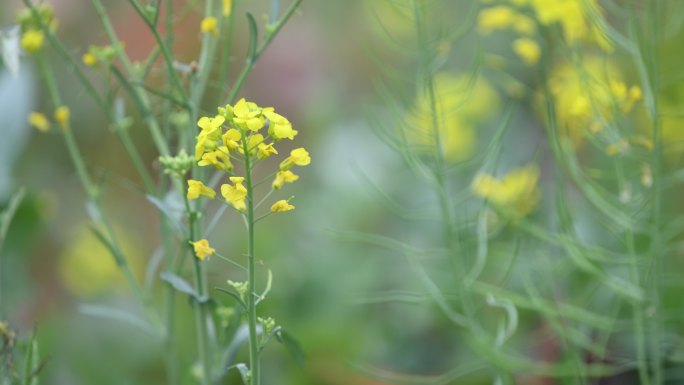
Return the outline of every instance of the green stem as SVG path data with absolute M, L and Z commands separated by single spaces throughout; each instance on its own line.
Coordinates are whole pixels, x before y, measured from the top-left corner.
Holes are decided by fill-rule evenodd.
M 149 99 L 144 91 L 138 86 L 130 85 L 134 94 L 133 99 L 138 106 L 149 129 L 156 147 L 162 156 L 169 156 L 170 152 L 167 144 L 162 134 L 158 123 L 151 110 L 151 105 Z M 134 72 L 130 61 L 123 51 L 119 40 L 112 26 L 101 0 L 90 0 L 93 4 L 113 48 L 124 70 L 124 73 L 128 79 L 135 79 L 133 76 Z M 152 28 L 154 34 L 161 49 L 163 54 L 169 55 L 168 51 L 163 44 L 156 29 Z M 183 100 L 188 101 L 184 95 L 182 87 L 179 87 L 179 92 Z M 174 78 L 175 73 L 172 66 L 169 70 Z M 150 23 L 143 15 L 140 17 L 144 17 L 146 23 Z
M 187 95 L 180 79 L 174 68 L 174 62 L 168 46 L 166 45 L 154 23 L 150 20 L 142 7 L 134 0 L 129 0 L 130 3 L 152 33 L 159 48 L 160 48 L 168 73 L 177 91 L 183 100 L 187 100 Z M 92 0 L 98 10 L 98 14 L 99 16 L 101 11 L 107 17 L 101 4 L 100 0 Z M 108 21 L 105 25 L 107 33 L 111 38 L 113 31 L 111 28 L 107 29 Z M 131 75 L 130 67 L 125 70 Z
M 436 192 L 438 196 L 442 218 L 443 241 L 449 252 L 449 257 L 459 290 L 462 295 L 461 304 L 468 320 L 468 326 L 478 325 L 473 320 L 475 316 L 469 289 L 465 284 L 465 271 L 462 260 L 457 260 L 459 250 L 457 240 L 454 233 L 455 225 L 453 214 L 453 208 L 446 178 L 447 168 L 442 141 L 438 103 L 439 103 L 434 84 L 434 75 L 430 59 L 433 55 L 430 49 L 425 7 L 425 3 L 417 0 L 414 3 L 414 15 L 416 26 L 417 40 L 421 48 L 419 75 L 423 79 L 428 97 L 433 130 L 435 153 L 434 166 L 432 170 Z
M 231 7 L 229 16 L 227 18 L 223 18 L 223 25 L 226 32 L 224 37 L 225 41 L 221 54 L 219 68 L 219 77 L 218 84 L 222 85 L 227 83 L 229 68 L 229 62 L 232 43 L 234 24 L 234 2 L 231 2 Z M 219 100 L 221 95 L 218 95 Z
M 211 367 L 212 357 L 212 353 L 209 348 L 208 328 L 207 323 L 209 319 L 205 303 L 196 303 L 195 320 L 195 327 L 198 353 L 202 370 L 202 379 L 201 381 L 203 385 L 211 385 L 213 381 Z M 193 263 L 195 275 L 195 284 L 198 295 L 201 297 L 205 296 L 207 289 L 204 267 L 202 261 L 195 257 L 192 245 L 189 245 L 189 250 Z M 195 241 L 198 233 L 198 214 L 192 207 L 186 196 L 184 199 L 186 210 L 188 214 L 189 230 L 189 241 Z
M 193 119 L 198 120 L 199 110 L 207 85 L 211 72 L 214 61 L 215 54 L 218 44 L 218 39 L 210 33 L 203 33 L 200 55 L 198 64 L 199 70 L 196 79 L 190 90 L 192 105 L 194 109 L 193 114 Z M 205 4 L 205 17 L 212 16 L 214 7 L 212 0 L 207 0 Z
M 151 307 L 149 302 L 145 297 L 142 289 L 136 279 L 123 253 L 110 223 L 105 219 L 99 198 L 99 191 L 93 184 L 87 172 L 84 159 L 81 154 L 68 121 L 66 127 L 61 128 L 69 155 L 76 169 L 79 178 L 88 198 L 92 205 L 95 211 L 95 220 L 103 226 L 109 242 L 111 243 L 113 256 L 125 277 L 133 293 L 143 305 L 146 311 L 148 318 L 155 330 L 160 331 L 160 323 L 157 315 Z M 37 60 L 55 108 L 59 107 L 63 104 L 55 81 L 54 76 L 41 53 L 37 54 Z
M 254 206 L 254 200 L 252 180 L 252 160 L 249 154 L 248 141 L 244 132 L 242 134 L 242 141 L 245 158 L 245 182 L 247 193 L 247 208 L 246 219 L 248 235 L 248 250 L 247 254 L 248 260 L 248 283 L 247 304 L 249 335 L 250 379 L 250 385 L 260 385 L 260 370 L 259 351 L 257 329 L 257 323 L 256 300 L 254 293 L 256 292 L 255 271 L 255 245 L 254 241 L 255 235 Z
M 51 45 L 65 62 L 77 79 L 82 85 L 91 98 L 102 110 L 109 121 L 115 124 L 117 123 L 111 113 L 108 100 L 103 99 L 72 57 L 62 44 L 53 34 L 49 27 L 40 22 L 40 27 L 47 37 Z M 127 133 L 124 129 L 117 128 L 116 132 L 133 163 L 136 170 L 140 175 L 149 192 L 153 192 L 150 174 L 142 164 L 140 154 L 132 143 Z M 27 0 L 23 0 L 24 4 L 30 9 L 36 19 L 40 20 L 32 4 Z
M 282 28 L 287 21 L 293 14 L 302 1 L 303 0 L 294 0 L 285 12 L 283 16 L 276 24 L 271 27 L 271 31 L 267 33 L 264 39 L 252 56 L 246 59 L 246 64 L 243 68 L 231 90 L 231 91 L 226 99 L 226 103 L 230 104 L 234 103 L 238 93 L 247 77 L 253 69 L 256 62 L 270 44 L 273 39 Z

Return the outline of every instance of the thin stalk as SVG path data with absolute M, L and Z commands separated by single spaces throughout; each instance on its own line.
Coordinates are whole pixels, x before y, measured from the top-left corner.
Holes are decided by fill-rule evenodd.
M 3 283 L 3 248 L 10 225 L 15 214 L 25 196 L 26 192 L 25 188 L 22 187 L 10 197 L 7 207 L 4 209 L 0 216 L 0 320 L 4 320 L 4 316 Z
M 234 25 L 234 2 L 231 2 L 231 6 L 228 17 L 223 17 L 223 27 L 225 30 L 224 39 L 225 39 L 221 54 L 219 68 L 219 77 L 218 84 L 222 85 L 227 83 L 229 69 L 230 55 L 232 45 L 232 41 Z
M 64 61 L 96 105 L 101 108 L 110 122 L 116 123 L 110 109 L 109 100 L 103 99 L 99 94 L 73 58 L 58 39 L 53 35 L 48 26 L 39 21 L 42 30 L 48 38 L 50 44 Z M 146 168 L 142 165 L 141 156 L 124 130 L 117 128 L 116 132 L 133 163 L 134 167 L 143 180 L 150 193 L 155 190 L 149 189 L 151 177 Z M 23 0 L 24 4 L 28 7 L 35 16 L 36 12 L 32 4 L 27 0 Z M 41 20 L 37 16 L 36 20 Z
M 303 0 L 294 0 L 285 12 L 282 18 L 271 27 L 271 31 L 267 33 L 264 39 L 255 51 L 254 54 L 246 59 L 246 64 L 243 68 L 231 90 L 226 100 L 226 103 L 231 104 L 235 101 L 238 93 L 247 77 L 253 69 L 256 62 L 270 44 L 273 39 L 278 33 L 287 21 L 293 14 L 302 1 Z
M 149 129 L 156 147 L 162 156 L 169 156 L 170 152 L 166 141 L 161 132 L 160 127 L 151 110 L 149 98 L 147 96 L 139 86 L 130 86 L 134 93 L 133 99 L 138 106 Z M 133 79 L 134 72 L 130 61 L 123 51 L 119 40 L 114 30 L 101 0 L 90 0 L 94 6 L 111 44 L 115 51 L 118 59 L 121 63 L 127 78 Z M 168 51 L 163 44 L 156 29 L 152 28 L 154 34 L 161 49 L 163 54 L 168 55 Z M 184 94 L 182 87 L 179 87 L 179 93 L 184 101 L 188 101 Z M 175 74 L 172 65 L 169 71 Z M 145 18 L 143 13 L 143 17 L 148 24 L 150 21 Z
M 193 119 L 198 120 L 199 110 L 207 85 L 211 72 L 218 43 L 218 39 L 209 33 L 204 33 L 202 39 L 200 55 L 198 63 L 199 71 L 191 87 L 190 94 L 193 110 Z M 205 8 L 204 12 L 206 17 L 213 15 L 214 11 L 213 0 L 207 0 L 205 4 Z
M 177 91 L 181 96 L 182 99 L 187 100 L 187 95 L 180 79 L 174 68 L 174 63 L 171 52 L 163 39 L 154 23 L 148 18 L 146 13 L 142 7 L 134 0 L 129 0 L 130 3 L 152 33 L 158 46 L 160 49 L 170 77 Z M 92 0 L 98 10 L 98 16 L 101 12 L 106 14 L 100 0 Z M 113 30 L 110 25 L 109 30 L 107 30 L 108 21 L 105 25 L 107 34 L 111 36 L 113 34 Z M 127 68 L 127 72 L 131 74 L 130 68 Z
M 429 101 L 430 113 L 432 120 L 435 153 L 434 166 L 432 173 L 439 202 L 442 219 L 443 241 L 449 251 L 449 258 L 456 277 L 456 281 L 462 294 L 462 306 L 469 323 L 472 327 L 474 311 L 471 303 L 472 299 L 469 294 L 468 289 L 464 284 L 465 272 L 460 261 L 455 261 L 458 251 L 458 247 L 455 237 L 454 230 L 455 226 L 452 212 L 453 208 L 448 189 L 446 177 L 447 166 L 443 151 L 438 104 L 439 103 L 434 85 L 434 76 L 431 64 L 432 53 L 429 44 L 425 6 L 424 2 L 414 0 L 414 16 L 416 23 L 417 40 L 421 49 L 420 75 L 422 76 Z
M 649 384 L 659 385 L 663 383 L 663 373 L 662 356 L 660 348 L 661 328 L 661 308 L 659 287 L 662 265 L 662 240 L 661 236 L 662 216 L 662 186 L 663 162 L 662 132 L 658 93 L 660 89 L 658 78 L 657 57 L 657 45 L 659 33 L 657 18 L 657 2 L 649 2 L 646 11 L 650 35 L 645 31 L 641 31 L 634 9 L 630 14 L 630 26 L 636 39 L 638 49 L 633 52 L 635 62 L 641 78 L 642 87 L 644 91 L 644 101 L 651 120 L 652 131 L 651 136 L 653 147 L 650 160 L 653 178 L 653 184 L 651 188 L 651 245 L 648 252 L 649 261 L 647 270 L 642 279 L 644 286 L 649 292 L 649 298 L 652 302 L 653 313 L 649 315 L 642 310 L 642 322 L 648 322 L 647 328 L 649 332 L 649 345 L 650 357 L 643 357 L 649 359 L 652 378 L 648 378 Z M 649 363 L 640 363 L 640 367 Z M 642 339 L 646 336 L 636 336 Z
M 245 185 L 247 192 L 247 207 L 246 220 L 248 236 L 248 250 L 247 254 L 248 260 L 248 287 L 247 304 L 249 337 L 250 377 L 250 385 L 260 385 L 260 372 L 259 349 L 257 331 L 257 322 L 256 301 L 254 293 L 256 293 L 255 270 L 255 243 L 254 198 L 252 180 L 252 169 L 251 156 L 249 155 L 248 142 L 244 131 L 242 137 L 242 141 L 245 158 Z
M 113 248 L 113 256 L 116 260 L 117 265 L 119 266 L 133 293 L 143 305 L 146 311 L 148 318 L 155 330 L 159 331 L 160 324 L 157 315 L 151 308 L 149 302 L 145 297 L 142 289 L 136 279 L 123 253 L 117 239 L 114 234 L 111 224 L 105 219 L 99 198 L 99 191 L 93 184 L 87 172 L 84 159 L 81 154 L 70 126 L 68 122 L 66 127 L 60 128 L 66 144 L 69 155 L 76 169 L 77 174 L 89 200 L 92 204 L 96 212 L 97 221 L 102 225 Z M 54 76 L 41 53 L 38 53 L 37 60 L 47 87 L 55 108 L 62 106 L 61 98 L 57 87 Z
M 195 327 L 198 351 L 199 358 L 202 368 L 202 385 L 211 385 L 213 381 L 211 369 L 212 352 L 209 349 L 209 340 L 206 320 L 208 319 L 208 315 L 206 311 L 206 304 L 196 303 L 195 322 Z M 194 263 L 195 279 L 195 284 L 198 295 L 203 298 L 207 291 L 207 286 L 205 278 L 204 266 L 200 260 L 194 257 L 193 247 L 189 244 L 189 250 Z M 189 241 L 196 241 L 198 226 L 196 213 L 192 208 L 189 201 L 186 196 L 184 199 L 189 221 Z

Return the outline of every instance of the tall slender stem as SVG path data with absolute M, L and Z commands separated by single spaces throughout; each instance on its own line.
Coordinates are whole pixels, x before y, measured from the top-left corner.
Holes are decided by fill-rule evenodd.
M 211 365 L 213 354 L 209 348 L 208 327 L 207 323 L 208 317 L 206 306 L 204 303 L 196 303 L 197 311 L 195 311 L 195 326 L 197 342 L 198 354 L 202 370 L 202 378 L 201 383 L 204 385 L 209 385 L 213 383 Z M 201 261 L 197 258 L 193 257 L 195 276 L 195 284 L 197 292 L 200 298 L 205 297 L 207 290 L 204 267 Z M 198 232 L 197 214 L 193 209 L 186 196 L 184 202 L 188 214 L 189 228 L 189 239 L 195 242 Z M 190 254 L 193 254 L 193 247 L 189 245 Z
M 248 317 L 249 337 L 250 375 L 250 385 L 260 385 L 260 372 L 259 351 L 257 329 L 256 297 L 254 293 L 256 292 L 255 277 L 255 247 L 254 240 L 255 230 L 253 189 L 252 180 L 252 160 L 249 152 L 248 141 L 244 132 L 242 143 L 245 156 L 245 182 L 247 193 L 247 214 L 248 248 L 248 286 L 247 303 Z
M 256 62 L 270 44 L 273 39 L 291 16 L 303 0 L 294 0 L 285 12 L 283 16 L 272 28 L 267 34 L 263 41 L 256 50 L 252 57 L 248 57 L 246 65 L 243 68 L 225 101 L 230 104 L 234 102 L 238 93 L 247 77 L 253 69 Z

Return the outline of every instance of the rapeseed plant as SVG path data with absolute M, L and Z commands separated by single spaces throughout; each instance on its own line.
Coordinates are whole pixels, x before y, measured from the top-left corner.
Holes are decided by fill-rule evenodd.
M 257 305 L 264 295 L 256 299 L 255 256 L 255 226 L 257 222 L 272 213 L 281 213 L 293 210 L 296 206 L 289 204 L 289 200 L 278 200 L 270 207 L 270 212 L 257 217 L 257 211 L 265 200 L 275 191 L 282 188 L 283 184 L 295 182 L 299 178 L 289 170 L 295 166 L 305 166 L 310 164 L 311 160 L 309 153 L 303 148 L 293 149 L 272 174 L 276 176 L 271 186 L 271 191 L 258 201 L 256 195 L 255 166 L 278 153 L 274 145 L 283 139 L 293 140 L 298 133 L 287 119 L 275 112 L 273 107 L 263 108 L 243 98 L 233 105 L 228 104 L 218 108 L 218 115 L 201 117 L 196 124 L 201 129 L 196 138 L 195 157 L 199 166 L 210 166 L 227 175 L 230 182 L 220 185 L 221 194 L 225 201 L 242 215 L 248 230 L 247 261 L 247 282 L 239 285 L 229 281 L 248 314 L 249 342 L 250 359 L 248 369 L 243 372 L 243 379 L 251 385 L 260 384 L 260 352 L 273 333 L 277 331 L 274 319 L 257 317 Z M 201 194 L 213 200 L 215 192 L 200 181 L 188 180 L 187 199 L 197 199 Z M 206 239 L 192 242 L 197 259 L 203 260 L 215 252 Z M 234 169 L 231 159 L 242 164 L 244 168 L 239 172 Z M 259 324 L 261 328 L 260 337 L 257 337 Z
M 231 40 L 235 5 L 227 0 L 218 3 L 208 0 L 198 29 L 203 34 L 200 57 L 197 62 L 187 66 L 189 79 L 181 78 L 182 66 L 172 55 L 175 15 L 172 5 L 162 11 L 158 4 L 143 7 L 134 0 L 130 4 L 155 38 L 157 45 L 145 63 L 135 63 L 129 58 L 101 0 L 91 2 L 110 42 L 100 46 L 91 45 L 77 61 L 63 45 L 57 33 L 57 23 L 50 5 L 35 6 L 26 0 L 27 8 L 19 13 L 22 49 L 35 57 L 52 100 L 54 125 L 58 127 L 87 196 L 92 232 L 112 256 L 111 263 L 105 264 L 94 256 L 80 269 L 68 269 L 67 280 L 77 287 L 85 287 L 87 282 L 78 280 L 78 272 L 91 271 L 95 280 L 104 285 L 111 280 L 112 268 L 121 272 L 132 292 L 144 309 L 144 318 L 140 319 L 121 310 L 104 310 L 94 306 L 86 307 L 91 314 L 118 314 L 119 318 L 132 319 L 159 342 L 164 358 L 168 385 L 186 384 L 189 375 L 204 385 L 218 384 L 231 367 L 239 371 L 245 384 L 260 385 L 260 355 L 265 343 L 275 336 L 280 340 L 283 332 L 271 318 L 257 318 L 256 304 L 264 299 L 271 285 L 271 271 L 266 291 L 256 298 L 254 225 L 269 214 L 295 209 L 287 200 L 276 201 L 261 217 L 254 216 L 261 204 L 255 200 L 257 183 L 252 174 L 256 164 L 278 155 L 275 144 L 282 139 L 293 139 L 297 133 L 290 122 L 271 107 L 263 108 L 243 99 L 233 104 L 235 97 L 260 56 L 302 1 L 294 0 L 281 16 L 276 9 L 265 28 L 265 37 L 258 43 L 256 20 L 248 13 L 252 47 L 243 70 L 229 90 L 228 103 L 214 116 L 200 117 L 202 100 L 210 94 L 208 86 L 212 73 L 212 60 L 221 48 L 224 68 L 229 58 L 230 45 L 217 45 L 218 40 Z M 161 281 L 167 283 L 164 308 L 155 308 L 150 290 L 157 266 L 148 269 L 144 284 L 140 282 L 129 254 L 123 247 L 102 204 L 102 187 L 91 178 L 91 166 L 82 155 L 72 126 L 81 124 L 72 120 L 70 107 L 64 102 L 53 71 L 45 57 L 51 49 L 70 67 L 88 95 L 107 117 L 114 133 L 119 137 L 143 183 L 146 197 L 159 211 L 160 248 L 164 263 Z M 201 214 L 205 200 L 215 199 L 217 194 L 211 183 L 204 184 L 199 167 L 209 167 L 230 179 L 220 187 L 221 196 L 245 218 L 248 230 L 248 248 L 247 279 L 244 285 L 236 285 L 237 312 L 248 312 L 249 365 L 227 361 L 222 351 L 239 335 L 221 331 L 219 341 L 214 323 L 214 301 L 208 288 L 206 266 L 209 257 L 215 255 L 243 269 L 242 265 L 220 255 L 201 234 Z M 185 370 L 178 364 L 186 360 L 176 341 L 175 303 L 178 292 L 192 299 L 198 364 Z M 126 113 L 122 99 L 128 95 L 144 119 L 159 154 L 160 178 L 154 178 L 127 131 L 134 119 Z M 309 164 L 310 158 L 306 150 L 299 148 L 283 159 L 281 165 L 274 164 L 272 192 L 299 178 L 288 169 Z M 156 92 L 144 85 L 159 56 L 169 82 L 164 91 Z M 83 69 L 83 64 L 87 70 L 97 69 L 108 89 L 112 81 L 119 83 L 115 88 L 124 95 L 103 95 Z M 28 117 L 29 123 L 41 131 L 49 131 L 51 123 L 45 114 L 36 111 Z M 185 255 L 193 255 L 194 286 L 181 277 L 185 264 Z M 167 199 L 181 199 L 184 203 L 185 215 L 178 216 Z M 193 119 L 201 131 L 192 143 L 187 133 Z M 160 94 L 165 95 L 160 111 L 150 100 Z M 167 19 L 164 39 L 157 23 L 160 17 Z M 185 253 L 178 254 L 175 246 L 180 238 Z M 173 125 L 178 131 L 178 136 L 161 128 Z M 227 72 L 222 72 L 217 83 L 226 84 Z M 178 147 L 176 155 L 170 150 Z

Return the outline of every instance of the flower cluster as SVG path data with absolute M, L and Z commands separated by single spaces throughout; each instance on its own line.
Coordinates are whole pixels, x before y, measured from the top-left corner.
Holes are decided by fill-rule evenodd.
M 455 163 L 469 159 L 474 155 L 477 149 L 477 129 L 490 118 L 499 107 L 499 97 L 496 91 L 483 76 L 473 78 L 466 75 L 456 75 L 446 72 L 438 72 L 434 78 L 434 90 L 435 102 L 433 107 L 430 95 L 425 92 L 418 92 L 415 104 L 407 118 L 409 129 L 407 133 L 407 140 L 416 150 L 430 152 L 441 151 L 447 161 Z M 439 144 L 435 138 L 439 135 Z M 437 122 L 437 127 L 435 127 L 435 117 Z M 442 148 L 436 148 L 438 144 Z
M 20 25 L 22 34 L 20 44 L 23 50 L 27 53 L 35 53 L 41 50 L 45 42 L 45 35 L 41 26 L 46 26 L 52 31 L 57 30 L 57 21 L 54 16 L 54 10 L 49 4 L 43 4 L 35 7 L 35 13 L 29 9 L 25 9 L 19 12 L 17 19 Z
M 51 125 L 49 120 L 43 113 L 37 112 L 31 112 L 28 117 L 27 120 L 29 124 L 34 127 L 41 132 L 45 132 L 49 131 Z M 65 106 L 61 106 L 56 108 L 54 112 L 54 118 L 55 122 L 58 126 L 64 130 L 66 130 L 69 128 L 70 120 L 70 115 L 71 115 L 69 107 Z
M 218 108 L 218 114 L 212 117 L 201 117 L 198 122 L 200 133 L 196 136 L 195 159 L 199 166 L 209 166 L 229 174 L 230 183 L 224 184 L 219 188 L 224 200 L 239 211 L 245 211 L 248 193 L 244 176 L 234 175 L 233 159 L 247 165 L 247 159 L 250 165 L 279 154 L 274 144 L 284 139 L 293 140 L 297 134 L 289 120 L 279 114 L 271 107 L 263 108 L 252 102 L 241 99 L 236 104 Z M 284 184 L 296 181 L 299 177 L 290 170 L 295 166 L 307 166 L 311 160 L 308 152 L 303 148 L 296 148 L 290 152 L 289 156 L 282 160 L 271 185 L 273 191 L 282 188 Z M 214 198 L 215 192 L 200 181 L 188 180 L 187 199 L 196 199 L 200 196 Z M 295 208 L 285 200 L 281 200 L 272 205 L 271 212 L 285 212 Z M 244 172 L 251 172 L 250 168 Z
M 87 52 L 82 56 L 82 60 L 85 65 L 89 67 L 94 68 L 98 67 L 102 63 L 110 64 L 115 60 L 117 47 L 110 45 L 102 46 L 90 45 Z M 118 48 L 123 50 L 124 46 L 124 42 L 117 42 Z
M 485 174 L 479 174 L 472 183 L 471 188 L 475 195 L 487 199 L 498 207 L 521 217 L 525 216 L 532 212 L 537 206 L 541 198 L 541 194 L 538 188 L 539 170 L 536 165 L 531 164 L 520 168 L 512 170 L 501 179 L 498 179 L 491 175 Z
M 612 51 L 612 45 L 601 25 L 602 12 L 596 0 L 506 0 L 504 4 L 488 7 L 481 10 L 478 16 L 477 29 L 480 34 L 487 35 L 499 30 L 511 30 L 521 36 L 512 42 L 512 51 L 521 58 L 526 65 L 535 65 L 541 57 L 541 49 L 535 38 L 538 24 L 547 27 L 558 25 L 564 40 L 571 46 L 581 42 L 587 42 L 597 45 L 605 51 Z
M 554 67 L 549 78 L 549 89 L 553 98 L 556 119 L 562 134 L 570 138 L 576 148 L 580 147 L 588 135 L 596 135 L 605 136 L 606 141 L 613 143 L 626 138 L 618 138 L 612 133 L 605 130 L 615 120 L 616 116 L 629 113 L 642 98 L 642 90 L 636 85 L 629 86 L 622 78 L 621 71 L 615 63 L 601 58 L 588 56 L 580 64 L 562 63 Z M 634 144 L 648 148 L 650 143 L 641 143 L 639 138 L 627 138 Z M 609 155 L 617 150 L 624 148 L 623 144 L 607 148 Z

